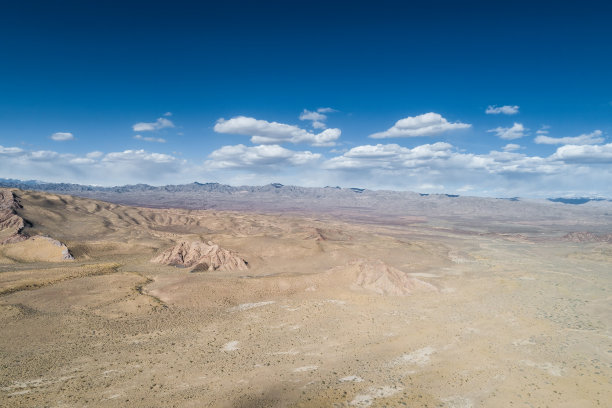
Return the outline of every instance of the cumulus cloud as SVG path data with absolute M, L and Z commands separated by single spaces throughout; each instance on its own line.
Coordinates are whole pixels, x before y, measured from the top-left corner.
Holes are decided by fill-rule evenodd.
M 11 156 L 16 156 L 21 155 L 24 151 L 23 149 L 16 147 L 8 147 L 0 146 L 0 156 L 10 157 Z
M 72 140 L 74 139 L 74 135 L 72 133 L 68 132 L 57 132 L 51 135 L 51 139 L 55 141 L 67 141 Z
M 183 178 L 183 172 L 188 171 L 188 164 L 184 161 L 172 156 L 160 153 L 153 153 L 142 150 L 127 150 L 120 152 L 112 152 L 105 154 L 98 151 L 90 152 L 83 156 L 46 150 L 29 151 L 14 147 L 0 147 L 0 173 L 5 177 L 21 179 L 43 179 L 48 181 L 86 183 L 90 184 L 111 185 L 147 182 L 151 183 L 172 182 Z
M 558 138 L 550 137 L 544 134 L 540 134 L 534 139 L 535 143 L 540 144 L 548 144 L 552 145 L 557 144 L 570 145 L 592 145 L 601 143 L 605 140 L 603 139 L 601 130 L 596 130 L 591 133 L 587 134 L 583 134 L 575 137 L 564 137 Z M 539 130 L 538 133 L 542 131 Z
M 173 115 L 172 112 L 166 112 L 162 115 L 168 117 L 169 117 Z
M 282 147 L 278 145 L 263 145 L 250 147 L 241 144 L 232 146 L 226 146 L 214 151 L 208 156 L 209 160 L 206 161 L 206 165 L 211 168 L 218 169 L 245 169 L 278 167 L 283 165 L 296 166 L 305 165 L 316 161 L 322 156 L 319 154 L 315 154 L 309 151 L 293 151 Z
M 511 151 L 494 151 L 484 154 L 465 153 L 447 143 L 436 143 L 407 148 L 395 144 L 381 145 L 368 145 L 355 147 L 344 154 L 324 161 L 321 166 L 336 175 L 335 184 L 351 183 L 358 182 L 360 187 L 389 188 L 397 189 L 399 185 L 412 191 L 438 191 L 438 188 L 426 189 L 422 186 L 444 186 L 444 192 L 466 192 L 465 186 L 473 187 L 472 193 L 497 196 L 520 195 L 542 196 L 544 194 L 559 194 L 558 190 L 575 192 L 583 190 L 585 180 L 589 179 L 590 185 L 600 185 L 600 195 L 603 190 L 610 190 L 604 180 L 612 175 L 612 169 L 596 169 L 577 162 L 569 163 L 552 156 L 547 157 L 531 156 Z M 605 160 L 605 152 L 589 152 L 590 162 L 595 163 L 595 156 L 600 163 Z M 572 160 L 577 161 L 577 156 L 584 156 L 572 151 Z M 570 152 L 565 152 L 565 157 L 569 157 Z
M 513 151 L 518 150 L 522 147 L 521 146 L 517 144 L 511 144 L 513 143 L 509 144 L 508 144 L 503 147 L 502 150 L 507 151 Z
M 143 136 L 138 134 L 134 136 L 134 139 L 141 140 L 149 142 L 165 143 L 166 141 L 165 139 L 156 137 L 143 137 Z
M 612 163 L 612 143 L 602 145 L 567 145 L 559 147 L 555 153 L 550 157 L 556 160 L 560 160 L 569 163 Z
M 323 108 L 319 108 L 315 111 L 310 111 L 305 108 L 298 118 L 301 120 L 308 120 L 312 121 L 313 128 L 318 129 L 325 129 L 326 127 L 325 121 L 327 120 L 327 115 L 323 114 L 326 113 L 336 112 L 337 110 L 327 107 Z
M 517 123 L 515 122 L 512 127 L 508 128 L 502 127 L 496 127 L 498 128 L 488 130 L 488 132 L 494 133 L 502 139 L 507 140 L 512 140 L 524 137 L 527 130 L 521 123 Z
M 373 169 L 398 171 L 403 170 L 415 170 L 419 172 L 427 171 L 432 174 L 444 174 L 450 178 L 449 171 L 455 169 L 465 171 L 480 171 L 482 176 L 486 174 L 535 173 L 553 173 L 561 166 L 554 159 L 535 156 L 529 156 L 509 151 L 502 152 L 494 151 L 480 155 L 460 152 L 450 144 L 441 142 L 426 144 L 410 148 L 403 147 L 396 144 L 384 144 L 359 146 L 352 149 L 340 156 L 329 159 L 324 164 L 324 168 L 331 170 L 369 170 Z
M 106 154 L 102 161 L 107 162 L 111 162 L 132 161 L 136 160 L 145 162 L 160 163 L 167 163 L 176 161 L 176 158 L 170 155 L 159 153 L 151 153 L 141 149 L 139 150 L 126 150 L 122 152 L 114 152 Z
M 378 139 L 383 138 L 433 136 L 452 130 L 469 128 L 472 125 L 459 122 L 450 123 L 438 113 L 430 112 L 417 116 L 404 118 L 397 121 L 394 126 L 385 131 L 372 134 L 368 137 Z
M 86 154 L 86 157 L 89 158 L 93 159 L 101 157 L 105 154 L 104 153 L 100 151 L 93 151 Z
M 395 144 L 388 144 L 366 145 L 356 147 L 351 149 L 342 155 L 326 161 L 323 168 L 334 170 L 339 169 L 354 169 L 377 168 L 386 169 L 416 167 L 431 159 L 444 158 L 448 158 L 451 154 L 452 145 L 442 142 L 418 146 L 412 149 Z
M 271 145 L 275 145 L 288 142 L 293 143 L 306 143 L 315 146 L 333 146 L 341 134 L 340 129 L 331 128 L 318 133 L 309 132 L 296 126 L 275 122 L 270 122 L 263 120 L 258 120 L 251 117 L 239 116 L 228 120 L 223 119 L 219 119 L 215 125 L 214 130 L 219 133 L 230 134 L 238 134 L 251 136 L 251 142 L 255 144 Z
M 175 126 L 171 120 L 164 118 L 159 118 L 154 122 L 141 122 L 137 123 L 132 126 L 133 130 L 137 132 L 149 131 L 153 131 L 162 129 L 167 128 L 174 128 Z
M 612 197 L 612 144 L 598 145 L 567 145 L 558 147 L 555 153 L 546 157 L 532 156 L 519 152 L 513 147 L 481 154 L 468 153 L 448 143 L 438 142 L 409 148 L 395 144 L 374 144 L 353 147 L 349 150 L 326 159 L 322 155 L 306 151 L 293 151 L 277 145 L 263 145 L 248 147 L 243 145 L 225 146 L 213 151 L 204 162 L 196 163 L 178 158 L 173 155 L 142 150 L 127 150 L 105 153 L 96 150 L 83 155 L 69 154 L 46 150 L 25 150 L 19 147 L 0 147 L 0 173 L 2 177 L 106 185 L 117 185 L 135 183 L 165 184 L 188 183 L 195 178 L 230 183 L 258 184 L 275 181 L 291 184 L 316 186 L 337 185 L 372 188 L 406 189 L 415 191 L 466 192 L 477 195 L 554 197 L 565 194 L 588 195 L 594 192 Z
M 304 111 L 300 114 L 299 119 L 302 120 L 308 120 L 312 121 L 312 127 L 316 129 L 322 129 L 326 128 L 326 124 L 324 122 L 327 118 L 327 116 L 321 113 L 311 111 L 304 109 Z
M 518 113 L 519 111 L 519 106 L 515 105 L 505 105 L 503 106 L 489 105 L 484 113 L 489 114 L 500 114 L 513 115 Z

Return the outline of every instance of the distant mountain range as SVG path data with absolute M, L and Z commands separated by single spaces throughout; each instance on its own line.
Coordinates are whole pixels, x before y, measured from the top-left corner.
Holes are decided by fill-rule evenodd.
M 158 191 L 178 193 L 187 192 L 201 192 L 230 194 L 247 192 L 252 193 L 272 192 L 280 189 L 285 193 L 289 192 L 300 195 L 310 196 L 324 193 L 329 194 L 362 193 L 367 192 L 371 194 L 386 196 L 390 194 L 395 195 L 406 195 L 413 196 L 417 193 L 383 190 L 369 190 L 355 187 L 349 188 L 334 187 L 328 186 L 322 188 L 310 187 L 286 186 L 280 183 L 273 183 L 261 186 L 233 186 L 217 183 L 206 183 L 194 182 L 190 184 L 157 186 L 153 186 L 146 184 L 141 184 L 107 187 L 66 183 L 52 183 L 35 180 L 21 181 L 23 180 L 0 178 L 0 187 L 4 187 L 73 194 L 80 192 L 112 192 L 116 193 L 137 192 L 151 192 Z M 559 197 L 557 198 L 547 198 L 548 201 L 575 205 L 584 204 L 593 201 L 612 201 L 609 199 L 597 197 L 593 198 L 587 197 Z M 422 197 L 433 196 L 445 196 L 451 198 L 456 198 L 460 195 L 452 194 L 434 194 L 418 193 Z M 511 197 L 509 198 L 496 198 L 514 201 L 520 201 L 520 197 Z
M 286 214 L 291 213 L 330 214 L 342 218 L 373 220 L 377 218 L 396 219 L 398 223 L 406 220 L 435 219 L 442 224 L 444 219 L 456 221 L 463 219 L 467 228 L 475 222 L 515 224 L 529 222 L 552 222 L 559 219 L 574 219 L 578 225 L 583 217 L 598 220 L 594 225 L 598 230 L 612 225 L 612 200 L 597 198 L 559 198 L 541 199 L 469 197 L 450 194 L 429 194 L 382 190 L 376 191 L 358 188 L 288 186 L 278 183 L 259 186 L 232 186 L 216 183 L 195 183 L 179 185 L 153 186 L 142 184 L 108 187 L 61 183 L 50 183 L 39 181 L 25 181 L 10 179 L 0 179 L 0 187 L 5 187 L 56 193 L 96 199 L 118 204 L 160 208 L 169 208 L 231 210 L 281 213 Z

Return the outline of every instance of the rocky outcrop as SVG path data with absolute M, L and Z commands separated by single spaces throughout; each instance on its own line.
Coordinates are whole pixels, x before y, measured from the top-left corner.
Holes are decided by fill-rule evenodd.
M 210 241 L 206 243 L 198 241 L 182 241 L 151 260 L 155 263 L 193 268 L 192 271 L 209 271 L 218 270 L 227 271 L 248 269 L 247 263 L 235 253 L 232 251 L 222 248 Z
M 27 239 L 27 235 L 23 234 L 22 231 L 26 224 L 23 218 L 17 214 L 16 210 L 22 207 L 18 199 L 10 189 L 0 189 L 0 244 L 16 243 Z
M 353 290 L 370 292 L 382 295 L 401 296 L 408 295 L 417 292 L 438 292 L 437 287 L 425 281 L 410 276 L 406 273 L 400 270 L 390 266 L 380 260 L 371 260 L 359 259 L 348 263 L 347 265 L 334 268 L 330 270 L 326 273 L 327 280 L 334 285 L 346 285 Z
M 572 232 L 565 235 L 561 238 L 565 241 L 574 242 L 580 243 L 581 242 L 612 242 L 612 234 L 605 234 L 599 235 L 591 232 L 585 231 L 579 232 Z
M 36 241 L 40 240 L 47 241 L 48 243 L 61 249 L 61 260 L 65 261 L 74 260 L 74 258 L 65 244 L 61 243 L 61 242 L 50 237 L 44 236 L 36 236 L 29 238 L 29 240 Z
M 356 278 L 353 284 L 368 291 L 374 292 L 383 295 L 406 295 L 418 291 L 437 291 L 436 287 L 426 282 L 416 278 L 411 277 L 401 270 L 391 267 L 379 259 L 374 261 L 357 261 L 353 266 L 356 270 Z
M 13 261 L 20 262 L 59 262 L 72 261 L 74 259 L 67 247 L 62 243 L 50 237 L 40 235 L 36 235 L 19 242 L 9 243 L 2 246 L 0 252 L 2 256 Z

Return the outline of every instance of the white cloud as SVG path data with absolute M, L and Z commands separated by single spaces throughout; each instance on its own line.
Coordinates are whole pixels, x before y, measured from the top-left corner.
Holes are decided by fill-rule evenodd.
M 458 152 L 451 144 L 440 142 L 432 144 L 419 145 L 413 148 L 408 148 L 393 144 L 364 145 L 353 148 L 343 155 L 329 159 L 324 164 L 324 168 L 331 170 L 388 170 L 393 171 L 412 170 L 420 173 L 439 174 L 449 178 L 454 178 L 448 170 L 456 169 L 467 172 L 474 171 L 484 172 L 480 176 L 484 174 L 537 173 L 554 173 L 562 166 L 552 158 L 544 158 L 536 156 L 529 156 L 509 151 L 504 152 L 492 151 L 487 154 L 475 154 Z
M 521 146 L 517 144 L 511 144 L 513 143 L 505 145 L 502 149 L 507 152 L 512 151 L 518 150 L 522 147 Z
M 566 195 L 589 195 L 594 193 L 612 197 L 612 144 L 600 145 L 567 145 L 559 147 L 555 153 L 547 157 L 531 156 L 511 150 L 477 154 L 465 152 L 447 143 L 439 142 L 410 148 L 394 144 L 383 144 L 356 146 L 342 154 L 325 159 L 321 155 L 307 151 L 293 151 L 277 145 L 243 146 L 225 146 L 212 152 L 205 162 L 197 163 L 173 155 L 142 150 L 128 150 L 105 153 L 96 151 L 78 155 L 45 150 L 28 151 L 18 147 L 0 147 L 0 173 L 2 177 L 22 179 L 42 179 L 48 181 L 106 185 L 117 185 L 138 183 L 165 184 L 189 183 L 196 179 L 216 181 L 234 184 L 245 183 L 250 185 L 277 181 L 286 184 L 317 186 L 330 185 L 429 192 L 464 193 L 501 197 L 516 196 L 551 197 Z
M 300 113 L 299 119 L 301 120 L 322 121 L 326 120 L 327 116 L 321 113 L 314 111 L 310 111 L 306 109 L 305 108 L 301 114 Z
M 162 115 L 168 117 L 169 117 L 173 115 L 172 112 L 166 112 Z
M 51 135 L 51 139 L 55 141 L 67 141 L 72 140 L 74 139 L 74 135 L 72 133 L 68 132 L 57 132 Z
M 598 186 L 600 195 L 606 192 L 612 193 L 606 179 L 612 176 L 612 168 L 600 169 L 579 163 L 566 163 L 553 156 L 545 157 L 534 156 L 508 151 L 492 151 L 486 154 L 463 153 L 447 143 L 437 143 L 408 148 L 393 144 L 387 145 L 368 145 L 355 147 L 344 154 L 325 161 L 321 166 L 337 176 L 326 184 L 332 185 L 353 184 L 361 187 L 398 189 L 402 188 L 414 191 L 423 191 L 422 185 L 444 186 L 445 192 L 467 192 L 466 186 L 474 187 L 470 194 L 494 196 L 507 196 L 511 195 L 526 196 L 554 196 L 560 189 L 563 193 L 581 191 L 586 187 Z M 587 152 L 591 162 L 603 162 L 607 157 L 604 152 Z M 572 152 L 573 161 L 585 155 Z M 433 187 L 427 191 L 438 191 Z M 566 152 L 566 158 L 571 152 Z
M 327 120 L 327 115 L 323 114 L 326 113 L 336 112 L 336 110 L 329 108 L 319 108 L 315 111 L 310 111 L 305 108 L 298 118 L 301 120 L 308 120 L 312 121 L 312 127 L 316 129 L 325 129 L 326 127 L 325 121 Z
M 442 142 L 438 142 L 433 144 L 427 144 L 418 146 L 412 149 L 393 144 L 364 145 L 353 148 L 342 155 L 329 160 L 324 164 L 324 168 L 333 170 L 336 169 L 354 169 L 377 168 L 387 169 L 396 168 L 413 168 L 433 159 L 448 158 L 451 154 L 452 145 Z
M 149 131 L 153 131 L 162 129 L 167 128 L 174 128 L 175 126 L 171 120 L 164 118 L 159 118 L 154 122 L 143 122 L 137 123 L 132 126 L 133 130 L 137 132 Z
M 61 157 L 60 153 L 52 151 L 42 150 L 38 151 L 33 151 L 29 153 L 29 159 L 33 161 L 46 161 L 54 159 Z
M 437 113 L 431 112 L 413 117 L 408 117 L 397 121 L 394 126 L 383 132 L 374 133 L 368 137 L 373 138 L 412 137 L 429 136 L 437 135 L 447 131 L 458 129 L 463 129 L 471 127 L 471 125 L 459 122 L 451 123 Z
M 141 140 L 149 142 L 165 143 L 166 141 L 166 140 L 162 138 L 152 137 L 143 137 L 143 136 L 138 134 L 134 136 L 134 139 Z
M 601 130 L 596 130 L 591 133 L 587 134 L 583 134 L 575 137 L 567 137 L 555 138 L 547 136 L 543 134 L 538 135 L 534 140 L 536 144 L 547 144 L 580 145 L 590 145 L 602 143 L 604 140 Z
M 94 159 L 102 157 L 104 154 L 103 152 L 99 151 L 93 151 L 88 153 L 87 152 L 86 157 L 89 158 Z
M 502 139 L 507 140 L 512 140 L 524 137 L 527 130 L 522 124 L 515 122 L 512 127 L 508 128 L 500 127 L 493 129 L 488 130 L 488 132 L 492 132 Z
M 217 133 L 247 135 L 251 136 L 251 142 L 255 144 L 279 144 L 288 142 L 293 143 L 306 143 L 316 146 L 333 146 L 341 134 L 340 129 L 327 129 L 317 134 L 305 130 L 293 125 L 284 124 L 276 122 L 270 122 L 263 120 L 258 120 L 251 117 L 240 116 L 227 120 L 223 119 L 219 119 L 213 128 Z
M 518 113 L 519 111 L 519 106 L 515 105 L 505 105 L 503 106 L 489 105 L 485 112 L 487 114 L 500 114 L 513 115 Z
M 83 156 L 44 150 L 29 151 L 14 147 L 6 148 L 0 146 L 0 173 L 5 177 L 21 179 L 39 179 L 55 182 L 68 182 L 105 185 L 118 185 L 130 183 L 172 183 L 181 180 L 186 182 L 192 178 L 192 167 L 187 162 L 165 154 L 147 152 L 143 150 L 127 150 L 120 152 L 111 152 L 107 154 L 98 151 L 90 152 Z
M 15 156 L 23 154 L 24 150 L 20 148 L 16 147 L 4 147 L 0 145 L 0 156 Z
M 556 160 L 560 160 L 569 163 L 612 163 L 612 143 L 602 145 L 567 145 L 559 147 L 555 153 L 550 157 Z
M 255 168 L 276 167 L 285 165 L 294 166 L 299 166 L 308 164 L 316 161 L 322 156 L 319 154 L 315 154 L 309 151 L 293 151 L 277 145 L 263 145 L 250 147 L 241 144 L 232 146 L 226 146 L 214 151 L 208 156 L 209 160 L 205 162 L 208 167 L 216 169 L 234 169 L 247 168 L 251 169 Z
M 166 154 L 158 153 L 150 153 L 146 151 L 141 149 L 142 150 L 126 150 L 122 152 L 114 152 L 106 154 L 102 160 L 102 161 L 107 162 L 123 162 L 134 161 L 158 163 L 169 163 L 178 160 L 172 156 Z
M 540 135 L 547 135 L 549 132 L 550 126 L 544 125 L 541 128 L 535 132 L 537 133 L 535 134 Z

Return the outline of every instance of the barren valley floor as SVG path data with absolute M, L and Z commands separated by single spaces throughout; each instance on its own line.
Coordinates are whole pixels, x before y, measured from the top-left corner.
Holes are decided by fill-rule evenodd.
M 18 217 L 26 221 L 20 230 L 25 236 L 0 245 L 0 406 L 13 407 L 441 407 L 607 407 L 612 399 L 612 243 L 603 240 L 567 238 L 564 226 L 547 222 L 524 224 L 457 220 L 429 217 L 339 217 L 331 213 L 292 215 L 202 210 L 139 208 L 56 194 L 13 190 L 16 204 L 7 211 L 3 239 L 9 237 Z M 154 263 L 150 260 L 182 241 L 212 243 L 247 261 L 247 270 L 201 270 Z M 48 236 L 66 245 L 74 260 L 62 258 L 63 247 L 42 239 L 24 237 Z

